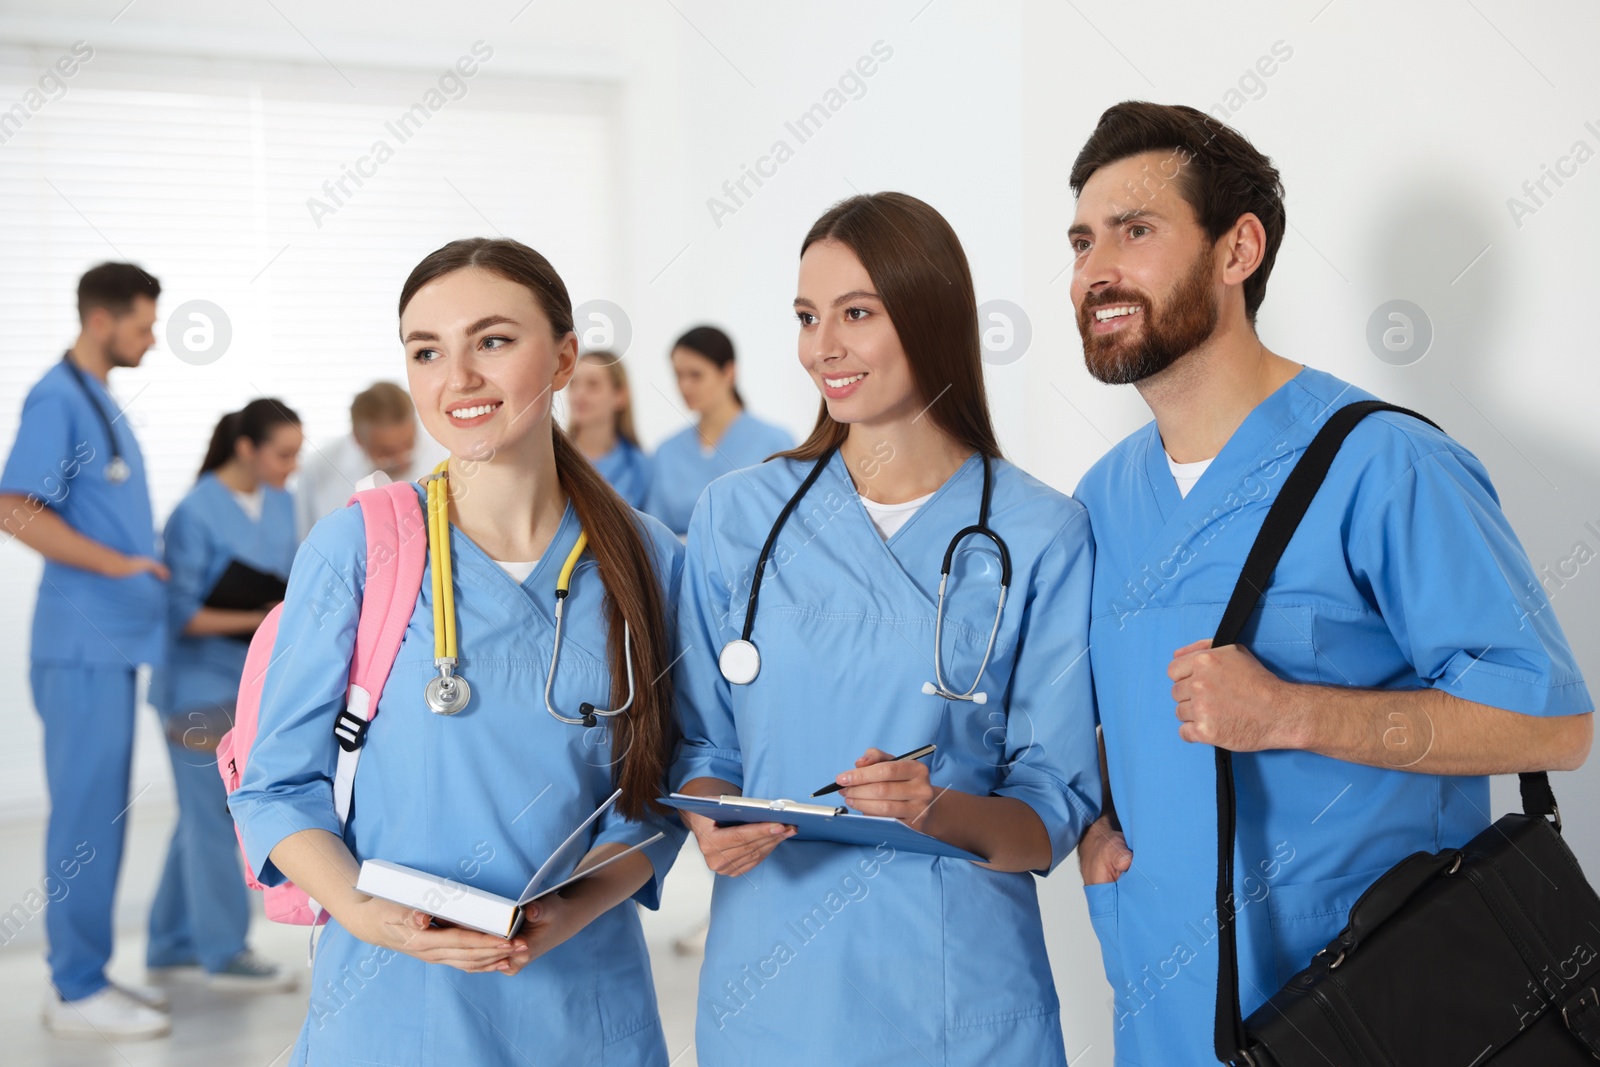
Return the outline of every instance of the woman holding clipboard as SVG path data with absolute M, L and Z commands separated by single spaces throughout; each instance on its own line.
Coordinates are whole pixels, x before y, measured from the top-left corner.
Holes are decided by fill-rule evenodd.
M 345 698 L 366 573 L 364 520 L 359 506 L 337 511 L 314 526 L 294 564 L 261 699 L 259 733 L 232 805 L 248 857 L 264 885 L 291 879 L 332 915 L 316 951 L 309 1010 L 291 1064 L 668 1066 L 637 902 L 655 908 L 662 880 L 685 836 L 680 825 L 653 810 L 670 752 L 668 591 L 674 585 L 682 547 L 663 526 L 627 507 L 552 421 L 552 394 L 568 384 L 578 358 L 571 305 L 565 285 L 543 255 L 513 240 L 453 241 L 422 259 L 403 285 L 398 309 L 410 389 L 425 427 L 451 456 L 416 492 L 429 503 L 428 569 L 362 748 L 349 822 L 340 831 L 334 802 L 335 729 Z M 356 890 L 360 862 L 375 858 L 514 900 L 545 859 L 619 787 L 623 795 L 595 823 L 583 865 L 598 863 L 665 831 L 661 840 L 524 909 L 524 924 L 508 938 L 430 923 L 431 916 Z
M 149 699 L 162 715 L 180 811 L 149 918 L 147 965 L 153 977 L 168 978 L 187 968 L 202 968 L 211 984 L 236 990 L 267 992 L 293 989 L 299 977 L 247 948 L 251 903 L 240 875 L 236 839 L 216 765 L 216 745 L 230 727 L 250 638 L 282 593 L 298 545 L 292 496 L 283 487 L 296 468 L 303 439 L 299 416 L 275 399 L 260 398 L 218 420 L 195 484 L 169 516 L 162 537 L 168 570 L 168 661 L 153 672 Z
M 1064 1064 L 1063 1040 L 1032 878 L 1060 864 L 1098 813 L 1100 784 L 1086 643 L 1093 550 L 1085 509 L 1001 459 L 986 406 L 974 292 L 965 256 L 950 225 L 927 204 L 900 193 L 846 199 L 821 217 L 802 242 L 797 300 L 798 359 L 823 397 L 813 434 L 796 449 L 712 483 L 690 523 L 678 615 L 684 654 L 675 671 L 683 739 L 671 776 L 680 793 L 840 803 L 861 814 L 894 817 L 929 835 L 987 858 L 984 864 L 896 849 L 800 840 L 780 822 L 720 827 L 709 817 L 684 815 L 716 877 L 696 1031 L 699 1063 Z M 924 759 L 893 759 L 932 742 L 938 749 Z M 843 788 L 820 801 L 808 795 L 834 781 Z

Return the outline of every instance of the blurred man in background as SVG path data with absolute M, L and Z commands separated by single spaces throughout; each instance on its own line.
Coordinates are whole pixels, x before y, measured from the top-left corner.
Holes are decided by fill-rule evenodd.
M 42 721 L 50 810 L 46 841 L 46 933 L 53 991 L 45 998 L 45 1026 L 56 1034 L 131 1038 L 159 1036 L 170 1031 L 164 994 L 151 988 L 113 985 L 105 974 L 113 943 L 113 905 L 125 835 L 135 724 L 137 666 L 162 662 L 167 570 L 158 558 L 151 500 L 143 458 L 129 422 L 106 388 L 111 369 L 138 367 L 153 343 L 159 282 L 133 263 L 103 263 L 84 274 L 77 289 L 80 334 L 62 359 L 45 372 L 25 398 L 17 439 L 0 475 L 0 522 L 8 533 L 46 558 L 32 626 L 30 677 L 34 702 Z
M 414 480 L 427 474 L 446 453 L 424 435 L 420 443 L 413 403 L 404 388 L 391 382 L 377 382 L 354 398 L 351 407 L 351 434 L 308 450 L 302 457 L 296 492 L 297 526 L 302 540 L 318 520 L 346 505 L 358 481 L 378 470 L 393 480 Z

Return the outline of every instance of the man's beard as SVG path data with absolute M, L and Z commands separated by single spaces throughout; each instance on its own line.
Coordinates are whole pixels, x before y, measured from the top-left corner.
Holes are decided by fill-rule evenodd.
M 1159 309 L 1122 289 L 1109 289 L 1085 299 L 1079 310 L 1078 322 L 1087 368 L 1097 380 L 1117 385 L 1137 383 L 1164 370 L 1209 339 L 1218 324 L 1219 308 L 1213 290 L 1213 267 L 1209 250 L 1203 250 L 1176 290 Z M 1092 333 L 1095 311 L 1101 308 L 1134 304 L 1142 309 L 1137 313 L 1143 320 L 1140 339 L 1129 341 L 1121 335 L 1131 332 L 1126 328 L 1104 336 Z
M 115 343 L 109 343 L 105 350 L 107 361 L 111 368 L 125 368 L 138 367 L 145 353 L 145 349 L 138 350 L 136 354 L 130 354 L 119 349 Z

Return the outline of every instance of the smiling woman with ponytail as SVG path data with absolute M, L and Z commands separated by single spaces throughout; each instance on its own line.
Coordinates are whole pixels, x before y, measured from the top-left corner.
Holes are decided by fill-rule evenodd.
M 451 452 L 445 470 L 458 668 L 472 695 L 457 715 L 430 713 L 422 692 L 435 673 L 432 578 L 428 574 L 367 739 L 345 835 L 332 817 L 333 725 L 344 700 L 364 572 L 364 534 L 359 508 L 347 508 L 317 524 L 295 564 L 262 699 L 260 733 L 233 805 L 252 864 L 265 882 L 288 878 L 311 894 L 333 916 L 317 950 L 310 1014 L 291 1062 L 624 1064 L 663 1067 L 668 1063 L 640 922 L 629 898 L 652 908 L 685 832 L 656 806 L 672 741 L 668 590 L 674 589 L 682 550 L 670 531 L 626 505 L 552 420 L 552 396 L 572 378 L 578 354 L 568 291 L 545 257 L 514 240 L 453 241 L 418 263 L 401 290 L 399 312 L 411 393 L 427 431 Z M 623 795 L 593 826 L 584 864 L 606 859 L 661 832 L 662 839 L 561 892 L 527 906 L 524 926 L 510 939 L 429 924 L 429 916 L 355 891 L 358 865 L 367 858 L 387 859 L 501 896 L 517 898 L 533 871 L 617 788 Z M 558 655 L 553 667 L 558 580 L 573 558 Z M 320 1002 L 348 970 L 364 978 L 360 997 Z M 586 705 L 619 712 L 580 723 Z

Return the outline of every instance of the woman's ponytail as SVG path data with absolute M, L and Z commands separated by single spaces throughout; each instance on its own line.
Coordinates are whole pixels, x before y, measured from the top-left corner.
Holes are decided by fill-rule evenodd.
M 272 398 L 257 398 L 240 410 L 224 415 L 216 425 L 199 472 L 199 476 L 216 471 L 233 458 L 239 438 L 248 438 L 257 448 L 267 441 L 279 425 L 301 426 L 300 417 L 280 401 Z
M 605 607 L 609 632 L 608 658 L 612 680 L 611 707 L 620 706 L 626 699 L 629 683 L 624 643 L 624 622 L 631 633 L 634 703 L 627 713 L 612 719 L 613 782 L 623 791 L 617 807 L 628 817 L 638 819 L 648 811 L 664 811 L 655 799 L 664 786 L 668 758 L 674 744 L 666 600 L 654 567 L 654 554 L 635 513 L 572 444 L 560 426 L 553 426 L 554 452 L 559 482 L 571 501 L 600 570 L 600 578 L 606 590 Z

